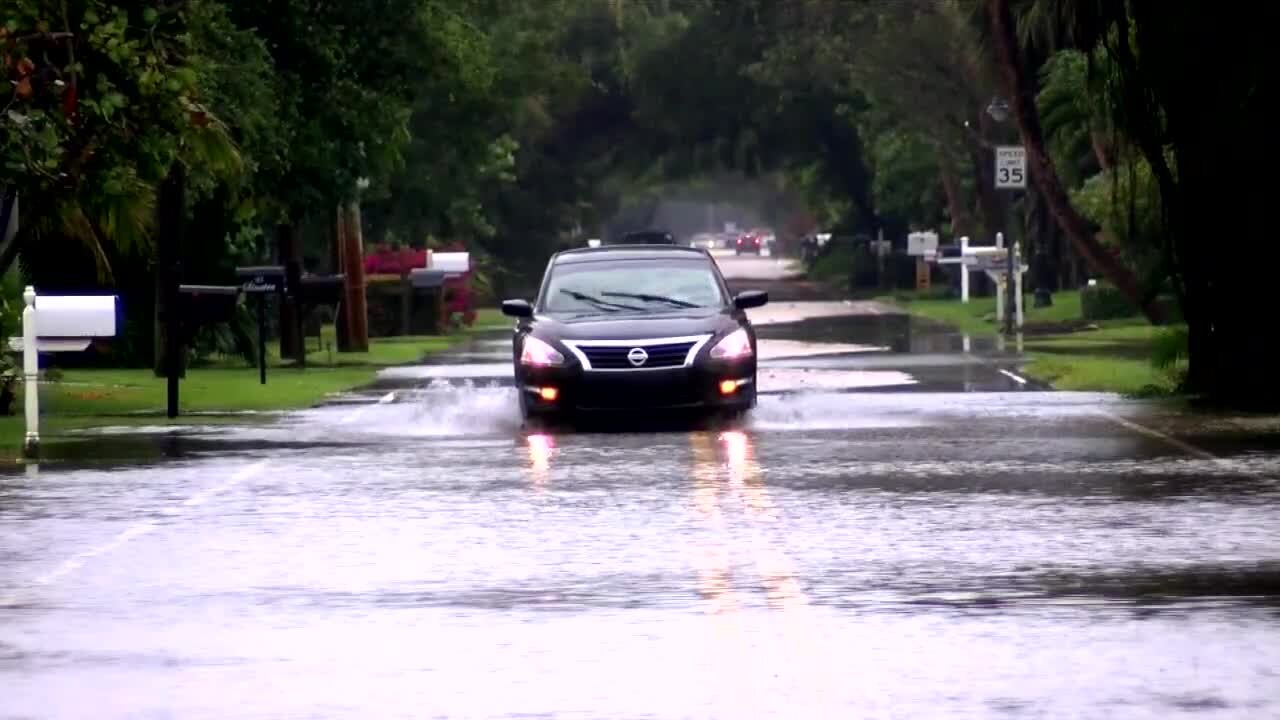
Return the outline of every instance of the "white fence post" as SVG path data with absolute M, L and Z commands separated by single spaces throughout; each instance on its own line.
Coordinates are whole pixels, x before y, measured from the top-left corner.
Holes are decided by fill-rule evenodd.
M 1013 279 L 1013 285 L 1015 297 L 1015 320 L 1017 329 L 1022 330 L 1024 322 L 1023 284 L 1021 252 L 1020 241 L 1015 241 L 1014 246 L 1014 267 L 1009 268 Z
M 968 303 L 970 295 L 970 288 L 969 267 L 962 262 L 960 266 L 961 274 L 961 297 L 962 303 Z M 967 254 L 969 243 L 969 236 L 963 236 L 960 238 L 961 252 L 961 257 L 964 258 Z
M 40 440 L 39 435 L 39 387 L 38 336 L 36 324 L 36 293 L 34 287 L 26 286 L 23 295 L 25 306 L 23 313 L 23 354 L 25 389 L 24 395 L 26 423 L 26 432 L 24 444 L 24 454 L 33 458 L 38 452 Z

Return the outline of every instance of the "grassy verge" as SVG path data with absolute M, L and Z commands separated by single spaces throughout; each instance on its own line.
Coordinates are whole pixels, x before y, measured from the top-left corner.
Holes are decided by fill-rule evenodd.
M 1028 360 L 1022 371 L 1028 376 L 1063 390 L 1111 392 L 1132 396 L 1159 396 L 1175 393 L 1177 384 L 1175 373 L 1153 366 L 1154 348 L 1164 330 L 1151 326 L 1141 318 L 1135 318 L 1089 323 L 1082 321 L 1080 292 L 1055 293 L 1052 306 L 1044 308 L 1026 307 L 1024 345 Z M 915 315 L 948 324 L 967 334 L 985 336 L 997 333 L 994 298 L 976 298 L 967 304 L 948 299 L 926 298 L 905 293 L 878 299 L 896 304 Z
M 201 423 L 216 422 L 241 413 L 291 410 L 313 406 L 331 394 L 351 390 L 372 382 L 380 369 L 415 362 L 455 345 L 475 333 L 509 326 L 497 310 L 483 310 L 473 327 L 448 336 L 415 336 L 372 339 L 368 353 L 336 353 L 333 327 L 324 327 L 320 341 L 310 337 L 307 366 L 304 371 L 280 360 L 277 346 L 268 351 L 268 384 L 260 386 L 256 370 L 238 358 L 214 358 L 207 366 L 190 368 L 180 387 L 180 408 L 183 413 L 202 413 Z M 104 425 L 190 423 L 191 417 L 170 421 L 164 416 L 167 388 L 164 378 L 157 378 L 149 369 L 80 369 L 64 371 L 57 382 L 41 383 L 41 431 L 44 444 L 57 443 L 66 431 Z M 0 417 L 0 457 L 16 457 L 20 452 L 25 430 L 20 386 L 16 416 Z
M 996 302 L 994 297 L 972 298 L 968 304 L 952 299 L 924 296 L 913 293 L 904 292 L 876 299 L 899 305 L 912 314 L 946 323 L 965 333 L 977 335 L 991 335 L 1000 331 L 995 321 L 996 313 Z M 1073 326 L 1081 327 L 1085 325 L 1082 319 L 1081 297 L 1079 291 L 1057 292 L 1053 297 L 1053 304 L 1048 307 L 1033 307 L 1029 297 L 1024 309 L 1024 323 L 1028 333 L 1051 332 Z M 1104 325 L 1135 325 L 1141 320 L 1123 320 L 1119 321 L 1109 321 Z

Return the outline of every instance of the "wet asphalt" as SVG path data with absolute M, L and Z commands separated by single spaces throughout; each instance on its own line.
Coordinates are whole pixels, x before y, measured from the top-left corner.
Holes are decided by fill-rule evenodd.
M 0 475 L 0 718 L 1172 718 L 1280 717 L 1280 422 L 1272 418 L 1189 415 L 1170 407 L 1101 395 L 1053 392 L 1019 381 L 1017 351 L 911 320 L 874 304 L 788 305 L 811 301 L 772 258 L 723 258 L 734 284 L 768 283 L 797 292 L 760 317 L 762 402 L 740 426 L 719 430 L 528 434 L 518 424 L 505 337 L 485 337 L 432 364 L 389 371 L 377 386 L 268 424 L 120 431 L 85 440 L 97 453 Z

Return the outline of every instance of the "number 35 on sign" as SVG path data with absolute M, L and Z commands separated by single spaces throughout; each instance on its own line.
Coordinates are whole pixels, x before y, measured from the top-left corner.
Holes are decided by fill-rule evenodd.
M 995 150 L 995 187 L 1003 189 L 1025 189 L 1027 185 L 1026 160 L 1025 148 L 1021 146 L 997 146 Z

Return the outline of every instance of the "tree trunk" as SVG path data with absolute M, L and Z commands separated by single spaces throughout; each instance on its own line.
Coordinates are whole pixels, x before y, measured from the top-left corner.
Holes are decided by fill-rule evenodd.
M 305 344 L 299 331 L 300 321 L 300 310 L 293 298 L 301 272 L 301 247 L 296 238 L 294 224 L 290 221 L 277 225 L 277 262 L 286 269 L 286 281 L 291 291 L 281 298 L 279 324 L 281 358 L 299 360 L 305 350 Z
M 972 217 L 966 206 L 954 162 L 944 149 L 939 149 L 938 153 L 939 171 L 940 180 L 945 194 L 948 212 L 951 220 L 951 234 L 956 237 L 968 235 L 972 232 Z
M 1026 193 L 1024 202 L 1025 214 L 1025 232 L 1028 242 L 1027 250 L 1031 257 L 1032 274 L 1029 285 L 1031 290 L 1044 290 L 1051 293 L 1058 290 L 1058 260 L 1054 238 L 1056 227 L 1048 213 L 1042 194 L 1033 187 Z
M 16 189 L 11 191 L 0 189 L 0 277 L 6 274 L 13 263 L 17 259 L 19 248 L 18 221 L 19 203 Z M 13 234 L 10 238 L 9 231 L 12 227 Z
M 1020 61 L 1014 21 L 1008 0 L 987 0 L 992 29 L 992 40 L 998 64 L 1026 149 L 1031 177 L 1041 192 L 1050 212 L 1086 262 L 1112 284 L 1154 324 L 1162 324 L 1166 318 L 1163 309 L 1151 298 L 1145 298 L 1137 277 L 1098 242 L 1088 222 L 1072 205 L 1047 151 L 1035 101 L 1035 86 L 1027 76 Z
M 1102 172 L 1106 172 L 1110 171 L 1114 165 L 1114 161 L 1110 143 L 1098 129 L 1090 129 L 1090 140 L 1093 152 Z
M 974 228 L 974 241 L 983 240 L 993 243 L 995 233 L 1001 230 L 1003 223 L 1000 200 L 994 187 L 994 158 L 991 150 L 975 137 L 970 142 L 970 154 L 973 167 L 977 207 L 981 220 L 981 228 Z M 985 128 L 988 124 L 979 118 L 979 128 Z M 985 138 L 985 133 L 979 136 Z

